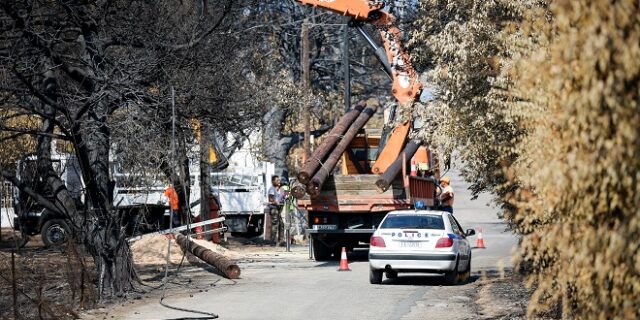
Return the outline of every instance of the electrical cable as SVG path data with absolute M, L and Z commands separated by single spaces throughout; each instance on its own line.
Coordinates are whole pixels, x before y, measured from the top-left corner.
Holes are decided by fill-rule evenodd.
M 172 239 L 168 237 L 167 253 L 166 257 L 165 272 L 162 287 L 162 293 L 159 304 L 166 308 L 189 313 L 204 315 L 206 317 L 189 317 L 173 318 L 176 319 L 217 319 L 218 315 L 214 313 L 173 306 L 163 302 L 166 296 L 166 292 L 168 280 L 168 272 L 170 264 L 171 246 Z M 171 159 L 174 165 L 178 162 L 176 161 L 175 143 L 175 93 L 173 85 L 171 88 L 172 98 L 172 124 Z M 190 238 L 191 232 L 190 228 L 191 220 L 191 211 L 190 206 L 187 205 L 188 214 L 187 221 L 187 237 Z M 181 267 L 185 259 L 187 250 L 184 250 L 180 263 L 176 271 L 176 275 Z M 183 189 L 183 194 L 186 194 L 186 188 L 183 175 L 179 175 Z M 170 226 L 173 229 L 173 213 L 170 209 L 171 214 L 169 218 Z M 190 241 L 186 244 L 189 245 Z

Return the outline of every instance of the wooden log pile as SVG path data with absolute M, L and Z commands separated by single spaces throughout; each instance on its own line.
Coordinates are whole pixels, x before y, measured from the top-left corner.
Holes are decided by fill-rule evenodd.
M 377 111 L 378 105 L 374 103 L 368 105 L 362 100 L 355 108 L 347 113 L 329 133 L 329 135 L 306 161 L 301 170 L 297 175 L 298 181 L 292 186 L 292 193 L 296 198 L 301 199 L 308 193 L 313 199 L 320 194 L 324 184 L 328 177 L 330 176 L 342 155 L 347 149 L 357 134 Z M 403 150 L 397 158 L 375 182 L 375 188 L 378 192 L 382 193 L 388 190 L 391 186 L 403 167 L 403 160 L 411 159 L 421 144 L 415 141 L 409 141 Z
M 374 104 L 365 108 L 349 128 L 340 141 L 333 149 L 324 163 L 320 167 L 311 180 L 307 184 L 307 191 L 311 196 L 315 196 L 319 194 L 323 184 L 334 169 L 341 156 L 346 150 L 351 142 L 355 137 L 358 132 L 375 113 L 377 111 L 378 105 Z
M 297 176 L 299 182 L 303 185 L 307 184 L 318 169 L 322 164 L 338 142 L 342 139 L 343 135 L 350 127 L 364 109 L 364 103 L 360 102 L 351 110 L 344 115 L 328 134 L 327 136 L 315 150 L 309 159 L 308 158 Z M 305 191 L 302 191 L 303 196 Z

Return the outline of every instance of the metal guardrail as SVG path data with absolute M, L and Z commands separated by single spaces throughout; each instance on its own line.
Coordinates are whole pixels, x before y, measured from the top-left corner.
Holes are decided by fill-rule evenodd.
M 174 228 L 171 228 L 155 232 L 133 237 L 127 239 L 128 242 L 134 242 L 143 238 L 144 237 L 155 235 L 159 235 L 172 234 L 177 232 L 211 224 L 225 221 L 225 217 L 221 217 L 212 219 L 200 222 L 182 226 Z M 201 234 L 210 233 L 220 231 L 226 231 L 227 227 L 225 225 L 224 227 L 206 231 Z

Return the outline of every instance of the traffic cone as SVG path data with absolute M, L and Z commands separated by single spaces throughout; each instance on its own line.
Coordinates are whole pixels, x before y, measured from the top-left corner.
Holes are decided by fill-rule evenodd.
M 477 237 L 476 248 L 482 248 L 482 249 L 486 248 L 485 246 L 483 237 L 482 232 L 482 228 L 478 228 L 479 231 Z
M 351 271 L 348 265 L 346 249 L 345 247 L 342 247 L 341 258 L 340 265 L 338 271 Z
M 417 176 L 417 168 L 415 160 L 412 160 L 411 162 L 410 171 L 410 175 L 413 176 Z

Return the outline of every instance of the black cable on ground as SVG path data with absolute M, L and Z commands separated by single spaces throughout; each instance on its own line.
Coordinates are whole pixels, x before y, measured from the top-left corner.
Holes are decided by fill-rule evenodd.
M 159 303 L 163 306 L 167 308 L 175 310 L 189 313 L 205 315 L 205 317 L 189 317 L 173 318 L 172 320 L 182 319 L 186 320 L 205 319 L 217 319 L 219 316 L 213 313 L 185 308 L 178 307 L 170 305 L 164 302 L 166 291 L 168 275 L 168 271 L 170 264 L 171 238 L 169 238 L 168 241 L 167 253 L 167 257 L 165 267 L 165 275 L 163 279 L 162 290 L 162 294 Z M 188 210 L 187 225 L 187 237 L 191 237 L 191 211 L 190 206 L 187 206 Z M 180 269 L 185 259 L 188 250 L 184 250 L 181 260 L 176 270 L 176 274 Z M 173 213 L 170 214 L 170 226 L 174 227 L 173 226 Z M 183 191 L 186 195 L 186 188 L 184 183 L 182 183 L 184 189 Z

